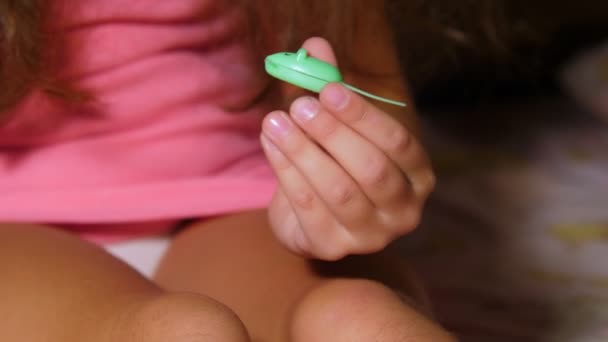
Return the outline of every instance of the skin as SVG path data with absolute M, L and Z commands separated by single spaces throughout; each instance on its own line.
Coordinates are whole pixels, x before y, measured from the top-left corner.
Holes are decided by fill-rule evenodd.
M 269 209 L 272 225 L 278 238 L 293 252 L 326 260 L 338 260 L 349 254 L 361 254 L 379 251 L 396 238 L 417 227 L 424 202 L 434 186 L 434 176 L 424 150 L 413 134 L 389 114 L 337 83 L 326 85 L 317 99 L 310 96 L 300 97 L 293 102 L 289 113 L 278 111 L 270 113 L 264 121 L 261 141 L 267 156 L 281 184 Z M 315 57 L 336 65 L 331 48 L 325 40 L 315 38 L 307 41 L 304 46 Z
M 260 139 L 280 184 L 269 209 L 223 216 L 194 223 L 177 233 L 153 280 L 145 279 L 101 249 L 51 227 L 0 225 L 0 272 L 7 281 L 0 282 L 0 291 L 10 294 L 0 309 L 0 340 L 55 341 L 269 341 L 454 341 L 452 337 L 432 321 L 422 307 L 423 296 L 404 263 L 382 251 L 388 243 L 416 227 L 425 200 L 433 186 L 434 178 L 427 158 L 413 131 L 399 121 L 385 109 L 369 102 L 333 83 L 324 88 L 317 99 L 306 96 L 296 98 L 288 112 L 277 111 L 267 114 Z M 328 43 L 321 38 L 311 38 L 303 45 L 313 56 L 335 64 L 335 59 Z M 390 92 L 404 90 L 402 83 L 392 76 L 378 81 L 370 91 L 396 99 L 409 100 Z M 391 69 L 397 66 L 394 54 L 388 53 L 382 67 Z M 346 100 L 337 106 L 331 99 L 340 92 Z M 316 107 L 315 116 L 301 110 L 308 106 Z M 364 78 L 349 74 L 353 85 Z M 362 253 L 366 256 L 345 256 Z

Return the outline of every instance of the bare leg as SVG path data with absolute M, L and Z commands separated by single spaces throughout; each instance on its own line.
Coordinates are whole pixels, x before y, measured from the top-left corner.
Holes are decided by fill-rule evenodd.
M 224 306 L 204 296 L 192 294 L 168 294 L 101 249 L 63 232 L 45 227 L 0 225 L 0 291 L 2 298 L 0 309 L 0 341 L 57 342 L 86 341 L 96 342 L 149 341 L 248 341 L 245 329 L 233 313 Z
M 176 237 L 158 270 L 156 281 L 166 289 L 204 293 L 226 304 L 236 312 L 248 328 L 253 341 L 273 342 L 296 341 L 400 341 L 454 341 L 449 335 L 422 314 L 410 307 L 383 283 L 409 296 L 417 289 L 409 284 L 407 272 L 381 266 L 383 256 L 353 258 L 337 263 L 312 263 L 290 253 L 277 243 L 269 228 L 264 210 L 200 222 L 186 229 Z M 371 276 L 374 280 L 363 279 Z

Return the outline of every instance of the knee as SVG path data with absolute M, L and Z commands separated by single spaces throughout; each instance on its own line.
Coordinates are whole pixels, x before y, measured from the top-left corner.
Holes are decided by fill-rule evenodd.
M 361 279 L 334 279 L 325 282 L 310 291 L 299 303 L 293 313 L 290 329 L 291 334 L 294 341 L 320 341 L 324 340 L 343 341 L 362 341 L 366 340 L 383 341 L 409 341 L 411 336 L 416 334 L 421 321 L 426 320 L 413 309 L 405 304 L 398 295 L 389 288 L 378 282 Z
M 161 296 L 150 301 L 137 311 L 132 333 L 133 341 L 147 341 L 154 342 L 158 341 L 193 342 L 211 341 L 216 342 L 242 342 L 249 341 L 248 333 L 237 315 L 224 305 L 210 298 L 192 294 L 171 294 Z
M 390 290 L 379 283 L 366 280 L 350 279 L 329 280 L 314 288 L 299 302 L 293 314 L 291 331 L 295 341 L 314 341 L 319 340 L 318 332 L 338 331 L 345 333 L 356 328 L 359 324 L 364 323 L 369 316 L 365 311 L 370 309 L 370 304 L 374 303 L 397 299 Z M 354 340 L 360 340 L 353 335 Z

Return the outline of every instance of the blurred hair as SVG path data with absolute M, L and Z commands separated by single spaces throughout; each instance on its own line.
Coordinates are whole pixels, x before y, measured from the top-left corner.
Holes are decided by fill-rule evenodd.
M 546 36 L 550 16 L 544 11 L 534 11 L 538 6 L 528 6 L 533 9 L 521 12 L 521 8 L 526 6 L 524 0 L 462 0 L 456 1 L 434 0 L 390 0 L 380 1 L 358 0 L 292 0 L 288 1 L 266 0 L 239 0 L 249 10 L 249 30 L 254 35 L 247 35 L 261 56 L 273 50 L 294 49 L 306 38 L 312 36 L 323 36 L 332 43 L 342 68 L 355 68 L 348 54 L 356 40 L 360 30 L 374 30 L 366 25 L 366 18 L 372 15 L 386 15 L 393 27 L 410 81 L 416 84 L 424 84 L 438 75 L 454 72 L 464 64 L 481 61 L 497 64 L 511 62 L 520 46 L 538 46 Z M 0 117 L 34 87 L 60 98 L 73 101 L 87 100 L 86 93 L 69 84 L 64 84 L 53 75 L 53 48 L 60 48 L 59 37 L 46 34 L 45 27 L 47 5 L 54 0 L 0 0 Z M 549 7 L 553 2 L 545 1 Z

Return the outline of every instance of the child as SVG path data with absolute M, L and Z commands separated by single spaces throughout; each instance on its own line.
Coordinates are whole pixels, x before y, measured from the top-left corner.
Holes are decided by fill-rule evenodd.
M 292 89 L 282 89 L 263 72 L 262 57 L 268 53 L 296 47 L 283 43 L 285 31 L 312 34 L 303 27 L 320 24 L 326 14 L 331 24 L 357 28 L 355 41 L 329 25 L 318 31 L 340 46 L 335 55 L 327 39 L 309 38 L 302 45 L 314 56 L 340 65 L 348 82 L 387 97 L 406 100 L 390 35 L 379 8 L 369 8 L 370 2 L 289 2 L 297 17 L 290 17 L 287 10 L 258 1 L 187 0 L 179 1 L 58 0 L 50 1 L 2 1 L 2 125 L 0 129 L 0 244 L 0 289 L 5 295 L 0 311 L 0 341 L 452 341 L 451 337 L 409 304 L 408 279 L 381 250 L 391 241 L 416 227 L 434 176 L 410 120 L 407 126 L 390 116 L 412 115 L 412 106 L 403 111 L 367 101 L 335 83 L 324 88 L 318 99 Z M 146 279 L 93 244 L 171 231 L 173 241 L 152 279 Z M 285 39 L 299 41 L 299 34 Z

